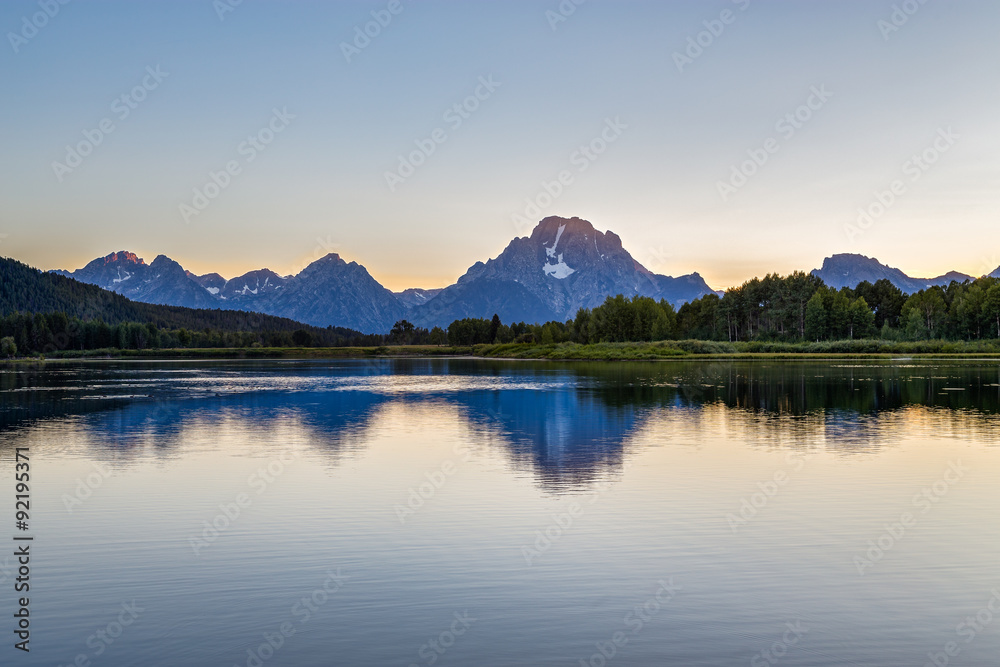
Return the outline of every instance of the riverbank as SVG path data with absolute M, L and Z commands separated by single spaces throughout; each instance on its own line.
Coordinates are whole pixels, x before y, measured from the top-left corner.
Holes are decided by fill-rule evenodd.
M 835 358 L 889 358 L 902 356 L 928 358 L 1000 358 L 1000 341 L 957 342 L 940 340 L 913 342 L 899 342 L 876 340 L 853 340 L 805 343 L 754 342 L 688 341 L 578 344 L 564 343 L 543 345 L 533 344 L 516 344 L 476 346 L 476 356 L 495 358 L 546 359 L 559 360 L 628 360 L 694 358 L 772 359 Z
M 107 360 L 152 359 L 335 359 L 454 356 L 474 356 L 474 347 L 436 346 L 421 346 L 336 347 L 266 347 L 244 348 L 163 348 L 138 350 L 109 348 L 90 350 L 66 350 L 51 352 L 40 356 L 16 358 L 8 361 L 17 362 L 27 362 L 45 360 L 103 359 Z
M 534 344 L 528 343 L 464 346 L 437 346 L 431 345 L 359 347 L 193 348 L 126 350 L 111 349 L 55 351 L 44 356 L 9 360 L 14 363 L 29 363 L 43 360 L 106 359 L 311 359 L 475 357 L 490 359 L 620 361 L 637 360 L 704 359 L 758 359 L 891 358 L 901 357 L 930 358 L 1000 358 L 1000 341 L 953 342 L 945 341 L 898 342 L 877 340 L 836 341 L 812 343 L 726 342 L 689 340 L 678 341 L 579 344 L 575 343 Z

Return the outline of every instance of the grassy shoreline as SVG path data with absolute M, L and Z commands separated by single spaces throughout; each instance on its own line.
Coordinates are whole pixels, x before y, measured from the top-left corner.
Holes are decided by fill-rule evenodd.
M 477 357 L 498 358 L 574 360 L 740 359 L 896 358 L 900 357 L 929 358 L 1000 358 L 1000 341 L 955 342 L 951 341 L 898 342 L 875 340 L 836 341 L 815 343 L 725 342 L 688 340 L 647 343 L 600 343 L 584 345 L 573 343 L 565 343 L 542 345 L 504 345 L 476 346 Z
M 902 357 L 925 359 L 1000 359 L 1000 341 L 953 342 L 947 341 L 898 342 L 875 340 L 857 340 L 814 343 L 792 343 L 689 341 L 578 344 L 574 343 L 534 344 L 517 343 L 467 346 L 433 346 L 429 345 L 364 347 L 196 348 L 129 350 L 106 349 L 81 351 L 59 351 L 40 357 L 29 357 L 6 361 L 12 363 L 64 360 L 179 360 L 278 359 L 338 359 L 462 357 L 466 358 L 568 361 L 576 360 L 597 361 L 683 360 L 716 359 L 750 360 L 754 359 L 775 360 L 836 359 L 854 358 L 871 359 L 890 359 Z

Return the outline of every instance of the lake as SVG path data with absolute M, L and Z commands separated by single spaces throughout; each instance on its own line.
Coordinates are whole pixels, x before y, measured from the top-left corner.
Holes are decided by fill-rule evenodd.
M 74 362 L 0 367 L 0 488 L 6 501 L 0 540 L 31 534 L 30 655 L 16 650 L 13 547 L 0 552 L 3 664 L 57 665 L 286 666 L 797 665 L 995 665 L 1000 645 L 1000 366 L 996 361 L 916 361 L 559 363 L 389 359 L 364 361 Z M 21 446 L 31 453 L 30 530 L 14 529 L 14 451 Z

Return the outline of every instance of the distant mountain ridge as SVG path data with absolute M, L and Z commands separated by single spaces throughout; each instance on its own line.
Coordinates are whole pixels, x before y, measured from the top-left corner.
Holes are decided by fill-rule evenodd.
M 53 272 L 104 288 L 137 301 L 155 304 L 256 312 L 297 320 L 315 326 L 341 326 L 365 333 L 387 333 L 395 322 L 403 318 L 423 327 L 446 326 L 458 318 L 499 316 L 503 322 L 540 322 L 571 319 L 579 309 L 597 307 L 610 295 L 643 296 L 666 300 L 676 307 L 714 292 L 697 272 L 675 278 L 651 272 L 631 256 L 613 231 L 600 232 L 587 220 L 552 216 L 541 220 L 527 237 L 514 238 L 497 257 L 475 263 L 452 285 L 439 289 L 413 288 L 393 293 L 377 282 L 363 266 L 332 253 L 313 262 L 296 275 L 282 276 L 264 267 L 227 280 L 216 272 L 199 276 L 185 270 L 175 261 L 161 254 L 149 265 L 134 253 L 122 250 L 96 259 L 76 271 Z M 933 278 L 913 278 L 868 256 L 844 253 L 830 256 L 813 273 L 833 288 L 856 287 L 859 282 L 886 279 L 909 295 L 931 286 L 973 279 L 964 273 L 952 272 Z M 1000 267 L 990 275 L 1000 276 Z
M 416 288 L 411 288 L 398 292 L 394 292 L 395 297 L 408 308 L 413 308 L 422 305 L 442 291 L 443 288 L 426 289 Z
M 541 220 L 528 237 L 514 238 L 500 255 L 486 262 L 476 262 L 458 281 L 412 312 L 413 322 L 423 326 L 445 325 L 462 317 L 490 317 L 496 312 L 504 322 L 562 320 L 574 317 L 579 308 L 592 308 L 601 304 L 607 296 L 622 294 L 629 297 L 638 295 L 667 300 L 675 306 L 713 292 L 697 272 L 677 278 L 655 274 L 641 265 L 623 248 L 620 237 L 612 232 L 599 232 L 586 219 L 553 217 Z
M 18 313 L 52 313 L 61 312 L 68 316 L 89 320 L 101 320 L 110 326 L 126 322 L 151 323 L 161 328 L 200 330 L 208 328 L 231 332 L 252 332 L 265 333 L 288 332 L 303 328 L 317 340 L 333 344 L 338 340 L 351 340 L 358 336 L 359 332 L 342 328 L 317 328 L 292 320 L 254 312 L 213 309 L 198 309 L 133 301 L 119 294 L 52 272 L 43 272 L 13 259 L 0 257 L 0 317 Z M 135 257 L 123 257 L 118 253 L 120 259 L 137 264 L 142 262 Z M 117 258 L 112 258 L 108 263 L 113 264 Z
M 349 322 L 348 328 L 366 333 L 385 333 L 404 315 L 406 307 L 390 292 L 375 281 L 362 266 L 354 262 L 349 264 L 333 253 L 312 263 L 295 276 L 283 277 L 268 269 L 254 270 L 227 281 L 216 272 L 199 276 L 185 270 L 176 262 L 160 254 L 149 266 L 133 252 L 119 251 L 94 260 L 76 271 L 52 271 L 57 274 L 98 286 L 139 302 L 195 308 L 210 308 L 256 312 L 287 318 L 315 326 L 342 326 L 339 322 Z
M 881 279 L 887 279 L 906 294 L 911 294 L 935 285 L 946 286 L 953 281 L 962 282 L 973 279 L 973 277 L 962 273 L 953 271 L 937 277 L 925 279 L 910 277 L 900 270 L 883 264 L 876 259 L 858 254 L 843 253 L 834 255 L 825 259 L 821 268 L 812 271 L 812 275 L 818 276 L 828 285 L 837 289 L 844 287 L 854 288 L 862 281 L 874 283 Z M 996 271 L 1000 274 L 1000 268 Z
M 135 301 L 161 305 L 172 305 L 193 308 L 212 308 L 217 306 L 211 294 L 203 287 L 191 279 L 179 264 L 164 255 L 157 256 L 151 264 L 147 264 L 135 254 L 127 251 L 119 251 L 94 260 L 76 271 L 54 271 L 54 273 L 99 286 Z
M 655 274 L 633 259 L 614 232 L 598 232 L 591 223 L 579 218 L 547 217 L 539 223 L 528 237 L 514 238 L 496 258 L 475 263 L 451 286 L 438 289 L 413 288 L 393 293 L 378 283 L 363 266 L 331 254 L 317 260 L 295 275 L 281 276 L 268 269 L 253 270 L 228 281 L 216 272 L 197 276 L 162 254 L 148 265 L 134 253 L 123 250 L 95 259 L 79 270 L 51 272 L 110 290 L 139 302 L 176 306 L 257 312 L 300 321 L 315 326 L 341 326 L 365 333 L 386 333 L 397 320 L 406 318 L 423 327 L 446 326 L 456 319 L 499 315 L 504 322 L 564 320 L 574 316 L 580 307 L 593 308 L 610 295 L 639 295 L 666 300 L 676 307 L 714 292 L 697 272 L 677 278 Z M 931 286 L 972 280 L 973 276 L 953 271 L 934 278 L 915 278 L 865 255 L 844 253 L 825 258 L 822 267 L 810 272 L 835 289 L 886 279 L 908 295 Z M 989 276 L 1000 277 L 1000 266 Z
M 316 260 L 294 276 L 283 276 L 264 268 L 227 280 L 216 272 L 199 276 L 185 270 L 176 262 L 160 254 L 149 266 L 133 252 L 119 251 L 94 260 L 79 270 L 53 272 L 92 284 L 142 302 L 192 307 L 251 311 L 285 317 L 316 326 L 341 326 L 366 333 L 387 333 L 398 319 L 408 319 L 421 326 L 448 326 L 453 320 L 468 317 L 491 317 L 496 312 L 504 322 L 564 320 L 574 316 L 579 308 L 599 306 L 606 297 L 619 294 L 648 296 L 677 305 L 713 292 L 697 273 L 677 278 L 652 273 L 631 257 L 614 232 L 598 232 L 591 223 L 579 218 L 549 217 L 540 222 L 529 237 L 514 238 L 500 255 L 485 262 L 476 262 L 454 285 L 441 289 L 409 289 L 394 293 L 381 286 L 360 263 L 343 261 L 336 253 Z
M 318 326 L 325 326 L 337 322 L 351 322 L 351 328 L 367 333 L 387 333 L 396 321 L 403 319 L 407 309 L 391 292 L 376 281 L 363 266 L 353 261 L 348 263 L 337 254 L 331 253 L 309 265 L 299 273 L 271 292 L 266 292 L 248 308 L 287 317 Z

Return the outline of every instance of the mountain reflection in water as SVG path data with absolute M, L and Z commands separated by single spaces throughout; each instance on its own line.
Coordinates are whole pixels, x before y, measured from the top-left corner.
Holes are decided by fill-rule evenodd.
M 262 362 L 67 363 L 5 368 L 0 374 L 0 447 L 9 446 L 11 433 L 61 419 L 75 420 L 93 448 L 112 450 L 121 457 L 150 448 L 166 458 L 193 426 L 224 420 L 244 421 L 245 427 L 280 439 L 299 429 L 310 446 L 337 460 L 364 445 L 364 434 L 388 408 L 402 404 L 435 406 L 504 449 L 512 467 L 550 490 L 583 487 L 615 473 L 625 463 L 634 434 L 644 430 L 658 444 L 695 445 L 703 433 L 721 430 L 753 447 L 826 448 L 846 456 L 893 446 L 904 429 L 997 443 L 1000 408 L 1000 366 L 995 362 L 939 361 L 892 363 L 799 362 L 529 363 L 446 359 L 418 360 Z

